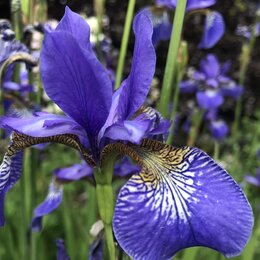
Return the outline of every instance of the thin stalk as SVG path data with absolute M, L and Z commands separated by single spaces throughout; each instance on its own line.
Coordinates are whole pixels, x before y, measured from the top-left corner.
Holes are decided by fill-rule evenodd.
M 197 256 L 199 249 L 199 247 L 194 247 L 192 248 L 188 248 L 183 251 L 183 256 L 182 254 L 181 260 L 194 260 L 198 257 Z
M 197 138 L 199 128 L 200 128 L 204 114 L 204 111 L 202 110 L 198 110 L 197 113 L 196 111 L 192 117 L 192 125 L 190 130 L 188 139 L 187 144 L 187 145 L 192 146 L 194 145 Z
M 256 31 L 256 27 L 259 22 L 260 18 L 259 11 L 258 9 L 254 25 L 254 29 L 250 37 L 249 43 L 250 44 L 246 43 L 242 46 L 242 49 L 240 57 L 240 63 L 239 82 L 240 86 L 244 87 L 245 83 L 246 74 L 248 69 L 248 67 L 252 53 L 252 52 L 254 48 L 257 34 Z M 239 97 L 236 103 L 235 114 L 235 118 L 232 131 L 235 136 L 238 129 L 240 121 L 242 108 L 242 97 L 243 96 Z
M 31 152 L 31 163 L 30 180 L 30 184 L 29 182 L 30 188 L 30 220 L 31 218 L 33 209 L 36 203 L 37 194 L 36 189 L 36 180 L 35 175 L 38 174 L 39 168 L 38 157 L 39 159 L 39 151 L 34 149 L 32 149 Z M 37 236 L 38 234 L 34 232 L 31 232 L 30 235 L 31 235 L 30 240 L 30 259 L 32 260 L 36 260 L 37 258 Z
M 38 18 L 39 16 L 39 21 L 43 23 L 46 22 L 47 18 L 47 0 L 40 0 L 39 9 L 39 13 Z
M 76 259 L 75 250 L 76 250 L 75 241 L 75 236 L 72 218 L 71 209 L 71 205 L 72 205 L 69 194 L 67 193 L 70 191 L 66 190 L 68 191 L 64 192 L 63 200 L 64 210 L 63 216 L 66 240 L 67 242 L 69 254 L 71 257 L 71 259 Z
M 29 24 L 33 24 L 34 20 L 34 15 L 33 17 L 34 13 L 34 0 L 29 0 L 28 7 L 28 18 Z
M 178 104 L 179 96 L 179 88 L 178 85 L 175 89 L 173 97 L 173 108 L 172 113 L 170 119 L 172 123 L 172 124 L 169 131 L 169 135 L 167 140 L 167 144 L 172 144 L 173 140 L 174 129 L 175 125 L 175 120 L 176 112 Z M 179 82 L 176 84 L 177 85 Z
M 219 142 L 215 140 L 214 143 L 214 159 L 217 160 L 219 159 L 219 154 L 220 146 Z
M 179 85 L 181 81 L 182 80 L 186 69 L 188 56 L 187 45 L 188 44 L 184 41 L 182 41 L 181 46 L 179 50 L 179 53 L 177 61 L 177 69 L 176 71 L 177 75 L 175 75 L 174 85 L 173 90 L 174 88 L 173 99 L 173 108 L 170 119 L 172 122 L 171 129 L 170 127 L 169 135 L 167 141 L 168 144 L 172 144 L 175 124 L 175 118 L 178 104 L 179 98 L 179 91 L 180 93 Z
M 11 3 L 11 8 L 12 20 L 12 24 L 13 24 L 16 37 L 17 40 L 21 39 L 22 33 L 22 27 L 21 10 L 21 1 L 19 0 L 12 0 Z
M 114 197 L 113 192 L 112 185 L 104 184 L 97 184 L 96 189 L 97 198 L 99 213 L 105 227 L 105 235 L 107 247 L 108 248 L 109 260 L 114 260 L 115 258 L 115 246 L 113 236 L 112 226 L 112 222 L 114 207 Z M 97 173 L 95 174 L 99 174 L 101 173 Z
M 30 151 L 31 150 L 27 149 L 24 151 L 23 170 L 23 175 L 20 182 L 21 188 L 21 214 L 20 237 L 19 241 L 20 249 L 20 253 L 21 259 L 28 259 L 28 253 L 27 234 L 27 230 L 29 221 L 28 218 L 29 218 L 28 213 L 28 192 L 26 183 L 27 181 L 27 175 L 29 170 L 30 172 Z
M 161 113 L 163 117 L 168 117 L 168 106 L 170 99 L 171 93 L 171 89 L 173 78 L 176 73 L 177 68 L 176 63 L 177 56 L 180 43 L 182 30 L 184 19 L 187 0 L 178 0 L 176 10 L 173 23 L 173 28 L 170 41 L 165 70 L 163 79 L 162 90 L 158 108 Z
M 104 11 L 105 0 L 95 0 L 94 3 L 94 8 L 97 16 L 98 24 L 97 38 L 97 40 L 99 36 L 102 32 L 102 23 Z
M 122 79 L 124 64 L 125 62 L 126 52 L 128 45 L 129 36 L 132 22 L 133 18 L 134 11 L 136 0 L 129 0 L 128 5 L 126 17 L 125 21 L 123 34 L 122 41 L 120 49 L 118 64 L 117 68 L 116 75 L 115 89 L 117 89 L 120 85 Z
M 97 216 L 98 209 L 97 206 L 97 202 L 96 193 L 95 189 L 92 184 L 88 183 L 86 183 L 87 194 L 88 196 L 85 213 L 85 224 L 86 230 L 90 230 L 93 223 L 95 223 Z M 87 244 L 90 245 L 92 240 L 92 238 L 89 233 L 88 231 L 86 235 Z M 86 252 L 82 252 L 82 259 L 84 259 L 85 253 Z

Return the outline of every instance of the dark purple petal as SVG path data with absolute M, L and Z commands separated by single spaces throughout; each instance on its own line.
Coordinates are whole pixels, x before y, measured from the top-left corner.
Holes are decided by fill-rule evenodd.
M 34 217 L 32 221 L 32 230 L 35 231 L 40 231 L 41 227 L 41 221 L 42 217 L 50 213 L 56 209 L 58 208 L 58 207 L 61 203 L 62 202 L 63 190 L 62 186 L 54 181 L 52 181 L 49 186 L 48 194 L 45 200 L 39 205 L 37 207 L 34 211 Z
M 2 227 L 3 226 L 5 221 L 4 216 L 4 203 L 6 191 L 7 193 L 19 179 L 21 177 L 22 171 L 23 156 L 23 152 L 19 152 L 10 158 L 10 157 L 6 155 L 4 156 L 2 164 L 0 166 L 0 227 Z
M 225 138 L 229 131 L 229 129 L 226 123 L 222 120 L 218 120 L 210 122 L 209 128 L 212 135 L 215 139 L 219 140 Z
M 180 88 L 180 92 L 183 93 L 193 93 L 197 91 L 198 87 L 198 83 L 196 81 L 192 80 L 188 80 L 180 82 L 179 86 Z
M 56 259 L 59 260 L 68 260 L 70 259 L 67 252 L 64 242 L 64 240 L 62 239 L 57 239 L 56 242 L 57 250 Z
M 141 141 L 146 135 L 152 124 L 151 120 L 147 119 L 141 120 L 136 119 L 131 121 L 127 120 L 123 121 L 122 123 L 118 123 L 114 124 L 106 129 L 104 136 L 113 140 L 117 140 L 128 141 L 134 143 L 139 144 Z
M 215 78 L 219 75 L 220 71 L 220 65 L 218 60 L 216 56 L 212 54 L 208 54 L 205 58 L 201 60 L 200 65 L 201 71 L 205 74 L 206 78 Z
M 120 162 L 115 165 L 114 171 L 114 175 L 117 176 L 124 177 L 130 175 L 132 175 L 140 171 L 141 170 L 140 166 L 134 164 L 130 161 L 128 157 L 124 157 Z
M 176 151 L 172 156 L 176 155 L 180 163 L 165 161 L 165 157 L 161 157 L 155 154 L 145 155 L 145 159 L 149 161 L 150 170 L 144 168 L 142 172 L 132 177 L 120 191 L 115 208 L 113 223 L 115 237 L 125 252 L 134 259 L 170 259 L 179 251 L 185 248 L 195 246 L 205 246 L 217 250 L 229 258 L 240 254 L 250 237 L 253 225 L 253 217 L 252 210 L 243 192 L 239 186 L 225 170 L 206 154 L 199 149 L 186 147 Z
M 223 35 L 225 31 L 225 26 L 223 18 L 221 14 L 215 11 L 211 11 L 207 13 L 207 14 L 205 22 L 203 35 L 200 43 L 199 44 L 199 48 L 208 49 L 213 47 L 220 39 Z
M 54 171 L 54 174 L 58 179 L 63 180 L 70 181 L 74 181 L 79 180 L 85 177 L 88 177 L 93 175 L 93 168 L 84 162 L 83 162 L 79 164 L 75 164 L 69 167 L 61 168 Z
M 65 11 L 65 13 L 63 17 L 56 28 L 56 31 L 61 31 L 69 33 L 75 38 L 82 49 L 87 49 L 91 50 L 92 48 L 90 42 L 90 28 L 88 24 L 86 22 L 83 17 L 82 17 L 76 13 L 71 11 L 69 7 L 66 6 Z
M 186 9 L 187 12 L 196 9 L 200 9 L 205 8 L 211 6 L 215 4 L 216 0 L 187 0 L 187 4 Z M 165 6 L 171 9 L 173 9 L 175 8 L 177 4 L 177 0 L 156 0 L 156 4 L 159 5 Z
M 0 195 L 0 227 L 4 226 L 5 221 L 4 210 L 5 194 L 5 192 L 1 192 Z
M 152 139 L 165 142 L 167 138 L 169 133 L 169 129 L 172 123 L 172 122 L 163 118 L 159 111 L 151 107 L 147 107 L 142 110 L 142 114 L 135 118 L 135 120 L 140 120 L 140 121 L 148 119 L 151 121 L 151 126 L 149 130 L 147 132 L 147 136 L 145 137 Z
M 41 53 L 41 63 L 40 65 L 42 78 L 46 92 L 49 96 L 63 111 L 74 119 L 78 123 L 86 129 L 92 148 L 94 148 L 96 144 L 97 135 L 100 129 L 104 124 L 108 115 L 112 99 L 112 86 L 107 72 L 93 54 L 93 52 L 81 49 L 76 39 L 71 34 L 61 31 L 56 31 L 51 33 L 47 33 L 45 36 Z
M 155 1 L 156 5 L 163 6 L 165 6 L 171 9 L 175 9 L 177 2 L 177 0 L 157 0 Z
M 127 119 L 133 115 L 141 106 L 144 102 L 149 90 L 154 75 L 156 59 L 155 51 L 152 43 L 153 25 L 145 10 L 137 14 L 134 20 L 133 27 L 134 32 L 136 37 L 132 65 L 130 74 L 128 77 L 121 85 L 122 90 L 120 95 L 118 107 L 118 117 L 120 121 Z
M 237 99 L 242 95 L 244 90 L 241 86 L 236 84 L 234 81 L 230 81 L 229 83 L 222 86 L 221 89 L 221 94 L 222 92 L 223 96 L 226 96 L 231 97 L 236 100 Z
M 168 13 L 167 10 L 163 9 L 158 10 L 158 9 L 149 8 L 145 8 L 147 14 L 151 20 L 153 25 L 153 30 L 152 41 L 154 46 L 156 47 L 159 43 L 160 41 L 165 40 L 169 40 L 171 35 L 172 29 L 172 23 L 171 21 Z
M 166 141 L 169 133 L 170 128 L 172 124 L 172 122 L 168 120 L 163 120 L 151 128 L 147 134 L 147 136 L 148 138 L 160 141 Z M 176 126 L 176 121 L 175 124 L 174 122 L 175 126 Z
M 48 113 L 44 112 L 36 112 L 33 116 L 21 118 L 9 117 L 0 117 L 0 127 L 5 129 L 9 129 L 18 132 L 35 137 L 43 137 L 56 135 L 61 134 L 74 134 L 87 139 L 86 133 L 84 129 L 78 124 L 68 116 L 58 115 Z
M 259 161 L 260 159 L 260 147 L 257 151 L 257 157 Z
M 103 254 L 103 250 L 104 239 L 102 233 L 100 233 L 95 240 L 91 243 L 89 247 L 88 260 L 102 260 L 104 259 Z
M 100 143 L 107 128 L 113 124 L 117 122 L 118 122 L 118 112 L 117 114 L 118 108 L 119 100 L 122 89 L 123 88 L 119 88 L 119 89 L 115 91 L 112 97 L 112 103 L 110 109 L 109 114 L 105 123 L 99 132 L 98 137 L 98 143 Z
M 222 105 L 223 101 L 224 101 L 223 98 L 222 94 L 218 91 L 212 90 L 206 90 L 205 92 L 203 91 L 197 92 L 196 96 L 198 104 L 200 107 L 207 110 L 214 109 Z
M 226 75 L 230 70 L 231 65 L 231 61 L 228 61 L 224 62 L 224 63 L 221 67 L 221 68 L 220 72 L 222 76 Z
M 187 12 L 195 9 L 201 9 L 212 6 L 213 5 L 216 3 L 216 0 L 187 0 L 187 4 L 186 9 Z

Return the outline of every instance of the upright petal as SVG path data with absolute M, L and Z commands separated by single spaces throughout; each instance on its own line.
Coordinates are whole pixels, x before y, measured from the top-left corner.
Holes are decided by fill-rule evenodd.
M 205 153 L 198 149 L 189 147 L 175 148 L 161 143 L 145 139 L 141 146 L 131 146 L 133 157 L 137 157 L 143 167 L 141 172 L 133 176 L 123 187 L 119 193 L 115 209 L 113 224 L 115 236 L 122 248 L 134 259 L 161 259 L 171 259 L 178 251 L 188 247 L 197 246 L 205 246 L 217 250 L 229 258 L 240 254 L 248 241 L 252 231 L 253 223 L 253 217 L 252 210 L 242 190 L 227 172 Z
M 213 47 L 220 39 L 223 35 L 225 31 L 225 27 L 224 20 L 222 16 L 219 12 L 213 11 L 211 11 L 207 13 L 207 14 L 204 27 L 203 35 L 201 40 L 199 44 L 199 48 L 208 49 Z
M 141 106 L 144 102 L 149 90 L 154 74 L 156 61 L 156 57 L 154 47 L 152 41 L 153 27 L 152 23 L 145 10 L 144 10 L 137 14 L 134 20 L 133 29 L 136 37 L 135 42 L 134 52 L 131 70 L 130 74 L 127 79 L 123 82 L 121 86 L 122 90 L 120 96 L 118 107 L 118 116 L 120 120 L 125 120 L 132 116 Z
M 92 148 L 96 146 L 96 137 L 100 129 L 104 124 L 108 115 L 111 103 L 112 95 L 112 87 L 109 75 L 93 54 L 91 51 L 81 49 L 76 39 L 69 33 L 61 31 L 56 31 L 51 33 L 47 33 L 44 40 L 41 55 L 41 74 L 45 89 L 50 98 L 67 114 L 73 118 L 79 124 L 86 129 Z
M 56 29 L 56 31 L 63 31 L 69 33 L 75 38 L 82 49 L 87 49 L 91 51 L 92 47 L 90 43 L 90 28 L 88 24 L 86 22 L 83 17 L 82 17 L 76 13 L 71 11 L 69 7 L 66 6 L 65 11 L 65 13 L 63 17 L 59 23 Z
M 153 7 L 147 7 L 145 9 L 147 13 L 153 24 L 153 33 L 152 40 L 154 47 L 155 45 L 156 48 L 160 41 L 165 40 L 169 40 L 171 35 L 172 29 L 172 23 L 170 19 L 169 15 L 166 9 L 159 8 Z
M 219 62 L 217 58 L 214 54 L 209 54 L 204 58 L 202 59 L 200 63 L 200 67 L 201 71 L 205 74 L 206 78 L 216 78 L 220 73 L 220 66 Z

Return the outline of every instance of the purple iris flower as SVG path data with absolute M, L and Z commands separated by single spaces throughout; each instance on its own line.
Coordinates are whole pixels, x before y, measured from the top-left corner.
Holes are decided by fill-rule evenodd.
M 216 56 L 212 54 L 208 54 L 205 58 L 201 60 L 200 66 L 200 70 L 190 70 L 188 73 L 188 79 L 180 83 L 180 91 L 183 93 L 196 93 L 197 102 L 200 107 L 206 110 L 210 110 L 215 109 L 219 107 L 223 104 L 225 97 L 230 97 L 235 100 L 240 97 L 243 92 L 243 88 L 239 85 L 233 80 L 227 76 L 229 69 L 229 62 L 222 65 L 219 62 Z
M 237 35 L 245 37 L 246 39 L 250 39 L 250 38 L 253 32 L 257 38 L 260 34 L 260 23 L 258 23 L 254 26 L 238 25 L 236 29 L 236 33 Z
M 213 11 L 207 11 L 202 38 L 200 42 L 198 47 L 204 49 L 208 49 L 214 46 L 220 39 L 223 35 L 225 30 L 224 20 L 222 16 L 219 12 Z M 186 12 L 198 9 L 201 9 L 209 7 L 215 4 L 216 0 L 187 0 Z M 156 44 L 161 40 L 165 40 L 167 35 L 169 40 L 170 36 L 170 33 L 168 33 L 170 29 L 169 26 L 169 21 L 161 18 L 160 22 L 160 26 L 156 27 Z M 160 6 L 165 6 L 170 9 L 175 9 L 177 4 L 177 0 L 156 0 L 156 4 Z M 159 30 L 162 30 L 163 34 L 162 37 L 159 33 Z M 151 12 L 152 16 L 153 14 L 152 10 Z
M 134 259 L 170 259 L 179 251 L 185 248 L 195 246 L 204 246 L 212 248 L 229 257 L 240 254 L 252 233 L 253 219 L 252 210 L 242 190 L 227 172 L 208 155 L 199 149 L 190 147 L 176 148 L 154 139 L 163 137 L 169 126 L 154 110 L 142 108 L 154 74 L 156 57 L 152 42 L 153 24 L 146 12 L 141 12 L 135 17 L 133 27 L 136 39 L 131 72 L 127 79 L 123 81 L 120 88 L 112 94 L 112 86 L 108 73 L 95 57 L 89 41 L 89 27 L 82 18 L 68 9 L 55 31 L 46 33 L 41 54 L 41 74 L 46 92 L 53 101 L 64 111 L 65 115 L 61 116 L 45 113 L 37 113 L 33 118 L 19 118 L 3 117 L 0 122 L 1 126 L 13 130 L 12 142 L 9 147 L 0 168 L 0 196 L 2 200 L 6 185 L 12 174 L 12 159 L 16 153 L 34 144 L 44 142 L 59 142 L 78 150 L 91 167 L 101 168 L 109 153 L 119 153 L 128 156 L 140 165 L 141 170 L 132 176 L 120 190 L 115 207 L 113 219 L 113 228 L 115 236 L 122 249 Z
M 51 181 L 48 192 L 47 196 L 43 202 L 39 205 L 38 205 L 34 211 L 34 216 L 32 220 L 31 226 L 32 230 L 37 232 L 41 231 L 42 227 L 42 218 L 46 215 L 52 212 L 58 208 L 62 201 L 63 195 L 63 184 L 70 182 L 77 181 L 83 179 L 83 178 L 88 179 L 93 179 L 93 167 L 91 167 L 84 161 L 80 163 L 72 165 L 73 166 L 62 168 L 56 169 L 54 172 L 54 177 Z M 140 167 L 134 164 L 125 156 L 120 162 L 115 165 L 114 172 L 114 176 L 123 177 L 130 176 L 140 171 Z

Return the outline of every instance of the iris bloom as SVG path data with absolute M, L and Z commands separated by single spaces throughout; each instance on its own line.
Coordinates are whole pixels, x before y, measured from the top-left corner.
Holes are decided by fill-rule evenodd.
M 34 213 L 34 217 L 31 226 L 33 231 L 40 231 L 42 228 L 42 218 L 46 215 L 50 213 L 58 208 L 62 201 L 63 193 L 63 184 L 72 182 L 84 179 L 91 181 L 93 181 L 94 174 L 93 172 L 93 168 L 88 165 L 85 161 L 68 167 L 56 169 L 54 172 L 54 176 L 50 183 L 47 196 L 44 201 L 35 208 Z M 133 165 L 127 157 L 124 157 L 120 162 L 115 165 L 114 172 L 114 176 L 119 177 L 125 177 L 136 173 L 141 170 L 137 165 Z
M 202 38 L 199 44 L 199 48 L 208 49 L 212 47 L 220 40 L 224 33 L 225 29 L 224 21 L 222 16 L 219 12 L 207 10 L 205 11 L 206 17 L 203 32 Z M 170 38 L 171 32 L 171 23 L 169 22 L 169 18 L 165 10 L 158 10 L 155 8 L 150 8 L 150 15 L 152 19 L 154 24 L 155 32 L 153 37 L 153 41 L 156 46 L 160 40 L 165 40 Z M 194 10 L 204 9 L 213 5 L 216 3 L 216 0 L 187 0 L 186 12 L 190 12 Z M 177 4 L 177 0 L 156 0 L 156 6 L 164 6 L 170 9 L 175 9 Z
M 224 101 L 224 97 L 230 97 L 236 100 L 243 93 L 243 88 L 239 85 L 227 75 L 229 68 L 230 64 L 228 63 L 221 65 L 218 60 L 216 56 L 212 54 L 208 54 L 205 58 L 201 60 L 200 66 L 200 70 L 191 70 L 188 74 L 189 79 L 180 83 L 180 91 L 183 93 L 196 93 L 197 102 L 200 107 L 206 110 L 215 109 L 222 105 Z
M 17 179 L 13 174 L 16 153 L 36 143 L 47 142 L 59 142 L 79 150 L 82 156 L 91 167 L 98 168 L 109 162 L 109 155 L 117 153 L 129 156 L 141 166 L 141 171 L 131 177 L 121 189 L 118 196 L 113 217 L 113 228 L 115 236 L 122 249 L 134 259 L 169 259 L 181 249 L 194 246 L 206 246 L 217 250 L 228 257 L 240 254 L 248 240 L 252 231 L 253 217 L 251 208 L 243 192 L 228 173 L 204 152 L 196 148 L 188 147 L 176 148 L 151 138 L 161 138 L 169 126 L 155 110 L 142 108 L 154 74 L 156 57 L 152 41 L 153 26 L 151 21 L 144 11 L 135 16 L 133 27 L 136 39 L 130 75 L 122 83 L 119 89 L 113 95 L 112 86 L 108 74 L 93 53 L 89 39 L 89 27 L 82 18 L 67 8 L 65 15 L 54 32 L 46 33 L 40 59 L 41 74 L 45 90 L 49 96 L 64 112 L 64 116 L 38 112 L 34 117 L 21 119 L 6 117 L 1 118 L 1 126 L 14 131 L 11 144 L 5 155 L 0 171 L 1 203 L 1 216 L 3 216 L 3 200 L 10 178 L 12 186 Z

